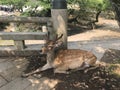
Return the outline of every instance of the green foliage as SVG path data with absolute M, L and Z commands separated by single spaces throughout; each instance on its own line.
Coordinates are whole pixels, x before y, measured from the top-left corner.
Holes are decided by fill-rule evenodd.
M 27 2 L 27 0 L 0 0 L 0 4 L 1 4 L 5 5 L 3 4 L 8 5 L 14 5 L 25 4 L 23 3 Z
M 17 10 L 22 11 L 23 7 L 27 6 L 28 7 L 30 8 L 25 12 L 22 12 L 22 15 L 26 16 L 44 16 L 49 15 L 48 13 L 51 6 L 51 1 L 53 0 L 0 0 L 0 4 L 3 4 L 12 5 L 16 8 L 14 9 L 19 9 Z M 73 9 L 69 11 L 71 12 L 69 13 L 74 13 L 75 9 L 74 7 L 75 5 L 79 6 L 77 8 L 78 12 L 77 15 L 80 14 L 81 14 L 83 18 L 84 16 L 86 17 L 90 15 L 91 11 L 93 12 L 93 11 L 97 12 L 102 11 L 104 11 L 110 8 L 111 8 L 110 5 L 109 1 L 107 0 L 67 0 L 68 6 L 70 6 L 72 7 L 67 9 Z M 37 10 L 38 7 L 42 7 L 44 9 L 41 11 Z M 87 12 L 89 11 L 90 13 Z M 76 12 L 75 13 L 76 15 Z M 41 14 L 42 12 L 42 15 Z
M 108 9 L 109 6 L 110 8 L 110 4 L 108 0 L 95 0 L 96 1 L 92 2 L 93 5 L 91 6 L 94 6 L 97 10 L 101 10 L 102 11 Z M 93 1 L 93 0 L 92 0 L 92 1 Z
M 28 1 L 26 0 L 1 0 L 0 3 L 0 4 L 5 5 L 13 5 L 14 9 L 19 9 L 17 10 L 21 9 L 22 11 L 22 7 L 26 4 L 24 3 Z
M 31 8 L 35 8 L 39 6 L 44 7 L 42 8 L 46 9 L 50 8 L 50 0 L 29 0 L 26 2 L 26 6 L 30 6 Z
M 27 11 L 22 13 L 21 15 L 26 16 L 40 16 L 38 17 L 43 16 L 48 16 L 46 15 L 51 16 L 47 14 L 51 12 L 49 11 L 50 9 L 50 4 L 51 6 L 50 1 L 51 0 L 34 0 L 34 2 L 33 4 L 33 0 L 28 0 L 30 1 L 26 2 L 26 6 L 30 7 L 29 8 Z M 37 10 L 38 7 L 41 7 L 43 9 L 41 10 Z
M 68 4 L 68 13 L 70 17 L 68 18 L 71 20 L 67 20 L 71 22 L 72 21 L 74 23 L 78 23 L 80 24 L 89 26 L 89 24 L 92 29 L 95 25 L 95 23 L 99 21 L 98 19 L 102 11 L 104 11 L 104 12 L 108 10 L 111 10 L 111 6 L 109 0 L 67 0 Z
M 77 5 L 82 9 L 89 9 L 87 8 L 91 9 L 102 10 L 108 9 L 106 8 L 110 7 L 110 4 L 108 0 L 68 0 L 68 4 L 73 5 Z
M 13 5 L 14 9 L 22 10 L 23 8 L 23 7 L 27 6 L 31 8 L 28 10 L 32 10 L 35 9 L 40 6 L 44 8 L 45 9 L 51 8 L 50 7 L 50 0 L 0 0 L 0 4 L 5 5 Z
M 22 13 L 21 16 L 27 16 L 25 17 L 30 16 L 37 17 L 35 16 L 40 17 L 50 17 L 51 15 L 50 9 L 44 9 L 40 11 L 37 10 L 35 11 L 30 10 Z

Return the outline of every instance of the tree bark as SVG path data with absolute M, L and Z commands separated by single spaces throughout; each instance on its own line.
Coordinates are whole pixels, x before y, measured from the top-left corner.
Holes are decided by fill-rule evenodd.
M 99 16 L 102 11 L 98 11 L 96 15 L 96 20 L 93 22 L 98 22 L 99 20 L 98 21 L 99 17 Z
M 110 0 L 110 2 L 114 11 L 114 12 L 116 16 L 116 18 L 118 22 L 119 28 L 120 26 L 120 1 L 118 0 Z
M 100 15 L 102 11 L 98 11 L 95 18 L 97 20 L 91 21 L 88 23 L 88 27 L 90 24 L 90 28 L 93 29 L 97 26 L 96 25 L 95 23 L 99 21 L 99 15 Z

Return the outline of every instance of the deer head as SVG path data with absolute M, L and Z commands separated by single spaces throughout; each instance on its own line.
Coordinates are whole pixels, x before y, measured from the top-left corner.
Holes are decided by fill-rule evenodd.
M 58 38 L 58 35 L 56 35 L 56 39 L 55 40 L 51 40 L 47 39 L 46 42 L 46 43 L 42 48 L 42 54 L 46 54 L 48 52 L 53 50 L 58 47 L 62 45 L 62 41 L 57 41 L 62 38 L 63 34 L 61 34 Z

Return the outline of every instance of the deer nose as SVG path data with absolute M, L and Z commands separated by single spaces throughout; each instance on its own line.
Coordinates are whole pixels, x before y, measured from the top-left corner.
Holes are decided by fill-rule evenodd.
M 40 49 L 39 54 L 43 54 L 45 53 L 41 50 Z

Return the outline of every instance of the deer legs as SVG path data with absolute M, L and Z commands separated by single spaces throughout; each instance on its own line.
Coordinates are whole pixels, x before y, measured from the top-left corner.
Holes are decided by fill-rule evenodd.
M 26 77 L 34 74 L 39 72 L 44 71 L 53 67 L 48 63 L 46 64 L 42 67 L 39 68 L 34 71 L 24 74 L 22 74 L 22 77 Z

